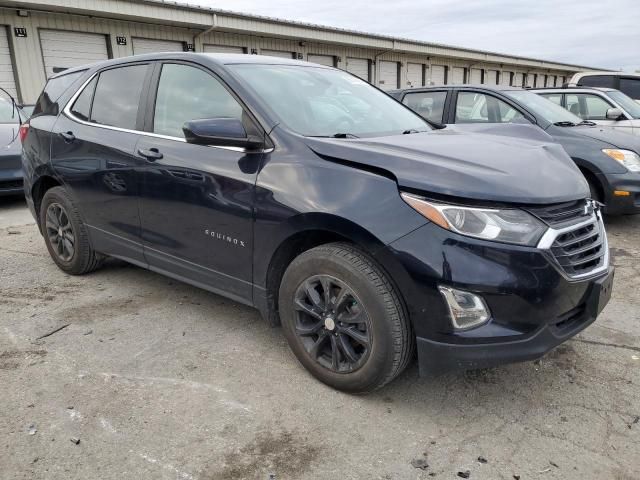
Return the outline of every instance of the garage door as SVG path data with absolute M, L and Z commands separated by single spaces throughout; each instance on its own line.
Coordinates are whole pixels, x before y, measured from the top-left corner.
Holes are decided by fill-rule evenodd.
M 331 67 L 334 67 L 335 63 L 335 60 L 333 56 L 323 55 L 317 55 L 309 54 L 307 58 L 309 62 L 315 63 Z
M 490 85 L 497 85 L 498 81 L 498 71 L 496 70 L 487 70 L 485 74 L 485 84 Z
M 108 59 L 107 40 L 106 36 L 101 34 L 52 30 L 40 30 L 40 38 L 46 76 L 49 78 L 54 74 L 68 68 L 89 64 Z
M 155 39 L 133 38 L 132 43 L 134 55 L 138 55 L 151 53 L 168 52 L 180 52 L 184 51 L 184 45 L 181 41 L 159 40 Z
M 513 81 L 512 85 L 514 86 L 521 87 L 523 86 L 523 83 L 524 77 L 522 73 L 515 73 L 513 77 Z
M 432 85 L 442 85 L 446 84 L 446 67 L 438 65 L 432 65 L 430 69 L 429 81 L 428 83 Z
M 370 81 L 370 72 L 369 61 L 368 59 L 352 58 L 347 58 L 346 70 L 351 73 L 367 81 Z
M 512 81 L 512 72 L 507 71 L 503 71 L 501 74 L 500 83 L 501 85 L 510 86 Z
M 464 84 L 464 77 L 465 69 L 462 67 L 453 67 L 452 70 L 451 80 L 450 84 L 457 85 Z
M 202 47 L 205 53 L 223 53 L 244 54 L 245 52 L 245 48 L 236 46 L 218 45 L 206 44 Z
M 399 88 L 398 77 L 398 62 L 383 61 L 379 61 L 380 75 L 379 73 L 378 85 L 380 89 L 387 90 L 395 89 Z
M 414 63 L 407 63 L 407 86 L 414 87 L 423 86 L 423 65 Z
M 471 69 L 470 72 L 470 84 L 478 85 L 482 84 L 482 70 L 480 69 Z
M 556 85 L 556 76 L 554 75 L 549 75 L 547 79 L 547 87 L 555 87 Z
M 294 58 L 293 56 L 293 52 L 287 51 L 272 50 L 262 49 L 261 51 L 261 55 L 269 56 L 274 57 L 285 58 L 290 59 Z
M 7 35 L 7 30 L 4 26 L 0 26 L 0 86 L 8 91 L 14 98 L 17 97 L 17 92 L 10 51 Z M 0 93 L 0 99 L 4 96 L 7 97 L 2 93 Z
M 536 75 L 532 73 L 526 75 L 526 86 L 531 87 L 535 87 L 536 77 Z

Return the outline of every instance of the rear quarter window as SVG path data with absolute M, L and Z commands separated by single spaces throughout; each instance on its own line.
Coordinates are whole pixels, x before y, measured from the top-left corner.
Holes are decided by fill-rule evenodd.
M 45 115 L 57 115 L 59 111 L 58 101 L 68 88 L 85 73 L 85 70 L 71 73 L 50 79 L 45 86 L 35 105 L 32 116 Z

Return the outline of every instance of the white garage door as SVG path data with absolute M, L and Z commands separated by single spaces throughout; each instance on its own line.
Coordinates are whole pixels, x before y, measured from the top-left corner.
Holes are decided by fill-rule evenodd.
M 536 75 L 532 73 L 528 73 L 526 77 L 526 86 L 531 87 L 535 87 L 535 81 Z
M 502 71 L 501 73 L 500 84 L 502 85 L 509 86 L 513 83 L 511 83 L 512 79 L 512 72 L 506 71 Z
M 134 55 L 138 55 L 151 53 L 168 52 L 180 52 L 184 51 L 184 46 L 182 42 L 176 41 L 152 39 L 134 38 L 132 40 L 133 51 Z
M 225 53 L 240 54 L 244 54 L 246 50 L 242 47 L 222 45 L 217 45 L 205 44 L 203 49 L 205 53 Z
M 423 65 L 414 63 L 407 63 L 407 85 L 411 87 L 416 87 L 423 86 Z
M 309 54 L 307 58 L 309 62 L 315 63 L 331 67 L 334 67 L 335 63 L 334 62 L 334 56 Z
M 547 79 L 547 85 L 545 86 L 551 87 L 555 87 L 556 85 L 556 76 L 554 75 L 549 75 Z
M 446 82 L 445 76 L 446 70 L 446 66 L 436 65 L 431 65 L 430 72 L 428 84 L 435 85 L 444 85 Z
M 7 35 L 7 31 L 4 26 L 0 26 L 0 87 L 6 89 L 15 99 L 17 96 L 17 92 L 10 51 Z M 0 99 L 4 96 L 7 97 L 2 93 L 0 93 Z
M 40 38 L 46 76 L 49 78 L 54 74 L 68 68 L 89 64 L 108 59 L 107 40 L 105 35 L 100 34 L 52 30 L 40 30 Z
M 293 57 L 293 52 L 292 52 L 273 50 L 262 49 L 261 51 L 261 55 L 283 58 L 292 59 Z
M 482 84 L 482 70 L 480 69 L 471 69 L 470 72 L 470 84 L 478 85 Z
M 463 67 L 453 67 L 452 70 L 451 80 L 450 84 L 457 85 L 464 84 L 464 73 L 465 71 Z
M 497 85 L 498 81 L 498 71 L 496 70 L 487 70 L 485 74 L 485 84 L 490 85 Z
M 515 73 L 513 77 L 513 86 L 522 87 L 523 85 L 523 83 L 524 77 L 522 73 Z
M 398 63 L 389 61 L 379 61 L 379 70 L 380 72 L 378 81 L 378 85 L 380 89 L 386 90 L 390 90 L 399 88 L 398 81 Z
M 366 81 L 370 81 L 370 74 L 369 61 L 368 59 L 352 58 L 347 58 L 346 70 L 351 73 L 365 80 Z

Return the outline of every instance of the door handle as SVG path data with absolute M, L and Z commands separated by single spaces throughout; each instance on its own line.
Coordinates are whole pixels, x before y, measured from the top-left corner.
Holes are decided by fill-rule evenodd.
M 76 138 L 73 132 L 69 131 L 67 132 L 61 132 L 60 135 L 64 140 L 67 143 L 72 143 Z
M 147 160 L 148 161 L 153 162 L 157 160 L 159 160 L 163 158 L 163 154 L 159 152 L 160 151 L 156 148 L 152 148 L 148 150 L 139 149 L 138 154 L 146 158 Z

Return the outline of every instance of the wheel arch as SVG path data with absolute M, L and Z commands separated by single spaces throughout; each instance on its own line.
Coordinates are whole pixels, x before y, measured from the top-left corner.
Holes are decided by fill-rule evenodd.
M 38 218 L 40 214 L 40 207 L 44 196 L 47 191 L 54 187 L 63 186 L 54 176 L 47 173 L 42 175 L 36 180 L 31 188 L 31 196 L 33 203 L 35 212 Z
M 350 244 L 360 249 L 372 257 L 386 273 L 389 273 L 383 262 L 376 258 L 376 253 L 385 247 L 384 243 L 371 233 L 359 225 L 345 218 L 330 214 L 312 213 L 297 216 L 288 223 L 288 233 L 280 240 L 270 256 L 263 256 L 263 252 L 257 252 L 256 258 L 269 258 L 268 263 L 260 270 L 264 270 L 262 276 L 258 270 L 257 284 L 264 287 L 262 306 L 258 301 L 258 307 L 273 326 L 280 323 L 278 307 L 278 294 L 283 275 L 290 263 L 300 254 L 315 247 L 329 243 L 342 242 Z M 402 297 L 401 292 L 397 292 Z

